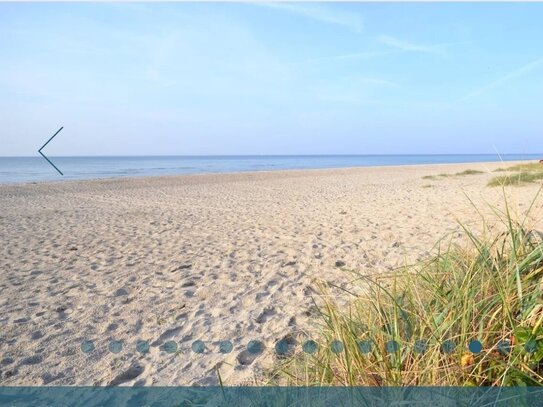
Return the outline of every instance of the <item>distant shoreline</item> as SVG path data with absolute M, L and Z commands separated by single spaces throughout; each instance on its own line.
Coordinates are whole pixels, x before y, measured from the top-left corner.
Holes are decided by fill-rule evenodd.
M 48 157 L 53 158 L 112 158 L 140 159 L 145 158 L 186 158 L 190 159 L 211 158 L 278 158 L 284 157 L 289 158 L 304 157 L 308 158 L 329 157 L 423 157 L 425 156 L 432 157 L 477 156 L 491 156 L 495 157 L 520 156 L 541 156 L 543 159 L 543 152 L 539 153 L 465 153 L 440 153 L 418 154 L 331 154 L 223 154 L 215 154 L 203 155 L 195 154 L 155 155 L 48 155 Z M 16 155 L 10 156 L 4 156 L 0 155 L 0 159 L 7 159 L 30 158 L 43 159 L 38 155 L 30 155 L 20 156 Z
M 204 156 L 120 157 L 49 157 L 61 169 L 65 176 L 58 175 L 54 168 L 41 157 L 0 158 L 0 184 L 12 184 L 36 182 L 130 178 L 203 174 L 223 174 L 280 171 L 384 167 L 423 165 L 436 165 L 505 162 L 539 160 L 543 155 L 504 155 L 500 157 L 490 155 L 357 155 L 329 156 L 222 156 L 208 157 Z
M 120 182 L 127 183 L 146 183 L 153 181 L 168 183 L 175 180 L 210 180 L 229 179 L 244 180 L 248 178 L 261 177 L 265 178 L 276 176 L 280 178 L 292 176 L 317 175 L 332 175 L 345 172 L 359 172 L 394 171 L 400 169 L 408 169 L 415 172 L 435 169 L 441 171 L 445 168 L 455 171 L 466 169 L 473 167 L 480 169 L 486 166 L 494 169 L 498 166 L 509 166 L 535 160 L 516 160 L 514 161 L 471 162 L 449 163 L 415 164 L 362 166 L 344 167 L 320 168 L 288 169 L 249 171 L 212 172 L 149 175 L 129 176 L 118 176 L 74 179 L 58 177 L 60 179 L 17 182 L 0 182 L 0 187 L 39 185 L 85 184 L 89 183 L 96 184 L 116 183 Z

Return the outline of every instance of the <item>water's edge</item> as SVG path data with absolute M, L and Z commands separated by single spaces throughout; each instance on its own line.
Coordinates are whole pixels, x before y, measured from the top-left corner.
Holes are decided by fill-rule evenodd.
M 387 166 L 472 163 L 538 160 L 542 158 L 543 154 L 508 154 L 499 156 L 495 154 L 485 154 L 481 155 L 369 155 L 315 156 L 174 156 L 152 157 L 49 157 L 65 175 L 61 175 L 41 157 L 0 157 L 0 184 L 5 184 L 50 181 L 105 179 L 131 177 L 197 174 L 260 172 L 265 171 L 345 168 Z

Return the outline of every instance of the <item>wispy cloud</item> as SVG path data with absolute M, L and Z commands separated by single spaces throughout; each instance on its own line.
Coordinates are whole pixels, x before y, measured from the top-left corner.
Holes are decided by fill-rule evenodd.
M 459 42 L 444 43 L 431 45 L 423 45 L 406 42 L 393 37 L 383 35 L 377 38 L 378 42 L 387 46 L 384 50 L 376 51 L 371 51 L 348 53 L 336 55 L 320 57 L 304 61 L 304 63 L 314 63 L 330 61 L 355 60 L 367 60 L 404 52 L 415 52 L 432 54 L 444 56 L 449 46 L 459 44 Z
M 298 15 L 321 22 L 328 24 L 338 25 L 346 28 L 358 33 L 362 31 L 364 26 L 361 16 L 354 13 L 346 12 L 316 4 L 290 3 L 253 3 L 253 4 L 279 10 Z
M 504 75 L 493 81 L 470 92 L 464 96 L 457 100 L 461 102 L 467 101 L 501 86 L 510 81 L 523 76 L 543 66 L 543 57 L 542 57 L 520 67 L 515 70 Z
M 416 44 L 393 37 L 384 35 L 378 37 L 378 41 L 385 45 L 402 51 L 409 52 L 413 52 L 426 53 L 438 55 L 446 55 L 447 48 L 452 45 L 460 44 L 457 42 L 436 44 L 430 45 Z
M 358 60 L 367 60 L 392 54 L 396 51 L 367 51 L 369 52 L 364 52 L 350 53 L 328 56 L 321 57 L 309 59 L 302 63 L 314 63 L 332 61 Z

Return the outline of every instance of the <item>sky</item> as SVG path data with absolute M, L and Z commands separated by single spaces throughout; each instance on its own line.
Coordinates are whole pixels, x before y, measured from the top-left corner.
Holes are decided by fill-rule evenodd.
M 0 156 L 32 156 L 61 125 L 65 128 L 45 150 L 48 155 L 216 155 L 261 154 L 426 154 L 543 153 L 543 3 L 89 3 L 0 3 Z

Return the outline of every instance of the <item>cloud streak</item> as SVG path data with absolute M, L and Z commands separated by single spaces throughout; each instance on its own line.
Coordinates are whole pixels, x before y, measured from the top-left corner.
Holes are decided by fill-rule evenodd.
M 515 70 L 504 75 L 493 81 L 470 92 L 464 96 L 459 99 L 458 98 L 458 102 L 468 101 L 476 97 L 488 92 L 505 84 L 508 82 L 521 77 L 543 66 L 543 57 L 542 57 L 520 67 Z
M 333 9 L 314 4 L 292 3 L 255 3 L 255 5 L 266 7 L 286 12 L 297 15 L 323 23 L 341 26 L 357 33 L 363 32 L 364 25 L 361 17 L 356 14 Z
M 383 56 L 389 55 L 394 53 L 397 51 L 375 51 L 371 52 L 359 52 L 328 56 L 321 57 L 309 59 L 302 63 L 315 63 L 331 61 L 338 61 L 361 60 L 367 60 L 377 58 Z
M 383 44 L 390 47 L 406 52 L 414 52 L 441 55 L 441 56 L 446 55 L 446 50 L 449 46 L 459 44 L 458 42 L 454 43 L 443 43 L 439 44 L 429 45 L 416 44 L 393 37 L 385 35 L 378 36 L 378 41 Z
M 447 55 L 446 49 L 450 46 L 460 44 L 460 42 L 442 43 L 441 44 L 427 45 L 415 44 L 408 42 L 389 36 L 382 35 L 382 36 L 377 37 L 377 41 L 382 44 L 387 46 L 386 50 L 349 53 L 315 58 L 305 61 L 305 63 L 323 62 L 330 61 L 361 60 L 367 60 L 405 52 L 414 52 L 431 54 L 443 56 Z

